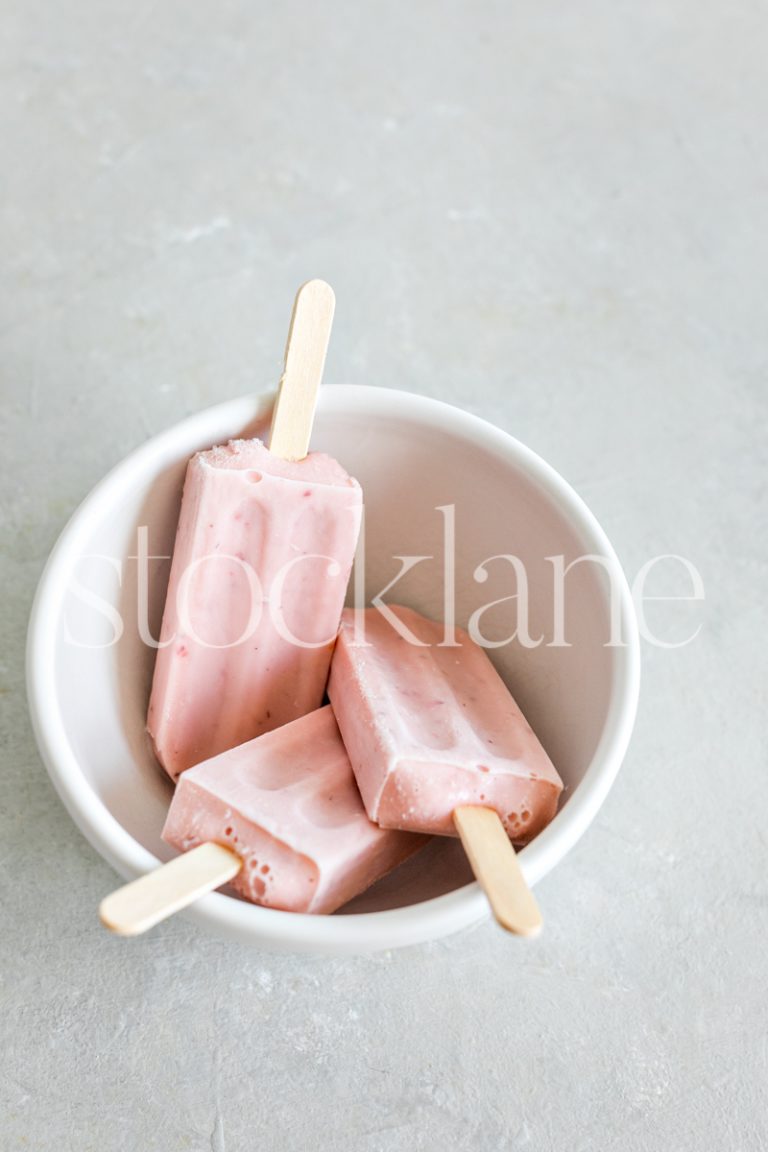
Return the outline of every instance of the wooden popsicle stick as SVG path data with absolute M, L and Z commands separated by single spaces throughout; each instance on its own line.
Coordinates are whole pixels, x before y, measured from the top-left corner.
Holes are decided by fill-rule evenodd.
M 284 370 L 281 379 L 273 416 L 269 448 L 273 454 L 290 461 L 301 460 L 307 455 L 314 417 L 318 390 L 321 382 L 334 314 L 335 297 L 330 285 L 321 280 L 312 280 L 302 285 L 296 296 L 287 339 Z
M 99 909 L 100 922 L 112 932 L 124 936 L 138 935 L 235 877 L 242 867 L 242 860 L 237 854 L 220 844 L 211 842 L 203 844 L 115 891 L 103 900 Z
M 535 936 L 541 931 L 542 917 L 536 902 L 523 876 L 517 856 L 498 814 L 493 809 L 479 806 L 460 806 L 453 811 L 453 819 L 474 874 L 486 894 L 495 918 L 502 927 L 513 933 L 524 936 Z

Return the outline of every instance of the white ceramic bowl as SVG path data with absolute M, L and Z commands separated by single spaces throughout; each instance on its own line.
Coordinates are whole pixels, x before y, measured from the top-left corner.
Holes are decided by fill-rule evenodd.
M 520 855 L 529 885 L 550 871 L 582 835 L 603 801 L 621 763 L 633 726 L 639 687 L 639 645 L 631 597 L 612 548 L 588 508 L 558 474 L 514 438 L 476 417 L 420 395 L 362 386 L 327 386 L 321 393 L 312 445 L 337 457 L 363 485 L 366 505 L 366 594 L 379 593 L 400 569 L 400 556 L 426 556 L 387 597 L 442 617 L 445 506 L 455 505 L 457 622 L 465 625 L 473 610 L 517 592 L 508 553 L 524 562 L 529 582 L 529 636 L 545 640 L 536 648 L 508 642 L 490 653 L 566 782 L 564 800 L 556 819 Z M 58 794 L 84 835 L 124 878 L 136 878 L 173 854 L 159 837 L 172 790 L 147 746 L 144 723 L 154 653 L 137 634 L 137 527 L 147 525 L 151 553 L 170 554 L 186 460 L 194 451 L 258 428 L 268 417 L 272 396 L 232 401 L 200 413 L 152 439 L 115 468 L 89 495 L 66 526 L 41 577 L 30 624 L 27 662 L 29 703 L 40 750 Z M 357 900 L 341 915 L 314 917 L 259 908 L 223 893 L 210 894 L 185 914 L 196 923 L 263 948 L 334 953 L 359 952 L 405 945 L 449 934 L 488 915 L 485 898 L 469 874 L 457 841 L 441 839 Z M 564 600 L 567 647 L 554 644 L 553 555 L 571 560 L 586 553 L 604 557 L 612 577 L 597 562 L 583 561 L 567 575 Z M 514 630 L 518 601 L 509 598 L 482 616 L 484 634 L 499 641 Z M 148 619 L 157 636 L 169 562 L 153 561 Z M 623 646 L 610 646 L 611 603 L 621 627 Z M 117 644 L 109 612 L 119 612 L 125 629 Z M 484 583 L 477 566 L 492 557 Z

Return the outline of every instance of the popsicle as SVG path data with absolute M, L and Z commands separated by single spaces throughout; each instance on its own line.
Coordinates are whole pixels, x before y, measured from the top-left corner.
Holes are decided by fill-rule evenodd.
M 107 897 L 99 910 L 103 924 L 124 936 L 141 932 L 228 880 L 244 899 L 270 908 L 307 913 L 332 913 L 418 850 L 428 837 L 382 829 L 367 818 L 331 707 L 327 706 L 187 770 L 180 778 L 165 823 L 163 839 L 186 854 Z
M 445 835 L 460 834 L 478 879 L 485 888 L 498 919 L 513 930 L 532 934 L 541 925 L 537 908 L 524 883 L 510 841 L 524 845 L 554 817 L 563 784 L 559 775 L 485 652 L 462 629 L 455 629 L 458 647 L 442 646 L 443 626 L 405 607 L 388 606 L 404 635 L 377 610 L 367 609 L 356 619 L 354 610 L 345 610 L 327 689 L 368 815 L 382 827 Z
M 146 724 L 158 759 L 174 780 L 189 767 L 306 714 L 321 705 L 361 520 L 362 496 L 358 483 L 330 456 L 307 451 L 334 308 L 333 290 L 321 281 L 311 281 L 297 295 L 287 343 L 284 372 L 275 409 L 269 450 L 259 440 L 237 441 L 196 454 L 188 465 Z

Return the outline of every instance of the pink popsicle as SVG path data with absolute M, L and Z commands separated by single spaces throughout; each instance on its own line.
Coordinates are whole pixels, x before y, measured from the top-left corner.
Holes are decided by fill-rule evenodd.
M 285 726 L 190 769 L 181 776 L 167 818 L 162 838 L 183 852 L 212 841 L 227 845 L 241 857 L 244 865 L 231 883 L 247 900 L 266 906 L 295 912 L 332 913 L 419 849 L 426 838 L 403 832 L 382 830 L 367 818 L 331 708 L 327 706 Z
M 484 650 L 460 629 L 455 630 L 460 647 L 440 647 L 444 627 L 405 607 L 393 607 L 394 614 L 426 647 L 411 644 L 375 609 L 364 611 L 365 645 L 355 645 L 353 610 L 345 610 L 332 666 L 328 691 L 369 817 L 384 827 L 455 836 L 453 810 L 466 805 L 495 809 L 512 841 L 522 845 L 538 833 L 554 816 L 563 782 Z
M 294 463 L 277 457 L 258 440 L 238 441 L 195 455 L 188 466 L 149 707 L 147 726 L 159 760 L 174 779 L 189 767 L 320 707 L 360 525 L 362 498 L 359 486 L 332 457 L 313 452 Z

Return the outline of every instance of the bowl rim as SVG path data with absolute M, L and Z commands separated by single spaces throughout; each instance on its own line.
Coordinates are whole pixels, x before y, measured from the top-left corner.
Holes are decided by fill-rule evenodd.
M 61 532 L 40 576 L 29 620 L 26 654 L 27 697 L 33 730 L 43 762 L 60 799 L 82 834 L 125 880 L 135 879 L 161 863 L 122 826 L 90 786 L 68 741 L 56 691 L 54 654 L 57 626 L 66 588 L 65 578 L 93 521 L 151 460 L 159 466 L 179 460 L 179 447 L 204 439 L 208 428 L 240 428 L 267 411 L 275 395 L 270 392 L 229 400 L 193 414 L 152 437 L 114 466 L 80 503 Z M 518 855 L 525 878 L 531 886 L 549 872 L 581 838 L 607 796 L 626 753 L 636 716 L 640 678 L 640 640 L 630 588 L 611 543 L 586 503 L 553 467 L 507 432 L 480 417 L 440 400 L 410 392 L 371 385 L 326 385 L 321 389 L 319 407 L 336 406 L 340 414 L 381 410 L 428 420 L 431 426 L 470 441 L 508 463 L 511 457 L 568 515 L 571 524 L 590 552 L 604 556 L 615 566 L 624 647 L 614 648 L 611 693 L 606 723 L 589 767 L 556 818 Z M 358 953 L 419 943 L 458 931 L 488 917 L 488 907 L 478 883 L 472 882 L 449 893 L 401 908 L 328 917 L 283 912 L 242 902 L 219 892 L 210 894 L 182 913 L 186 918 L 221 935 L 286 950 L 341 953 Z

